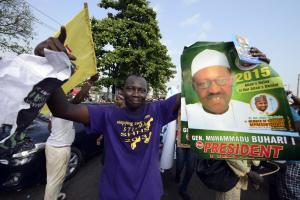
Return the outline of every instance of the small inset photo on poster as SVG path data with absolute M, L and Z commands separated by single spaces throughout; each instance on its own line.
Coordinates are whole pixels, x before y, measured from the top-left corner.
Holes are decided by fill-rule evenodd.
M 254 112 L 261 115 L 273 115 L 277 111 L 279 107 L 279 103 L 277 99 L 277 98 L 270 94 L 265 93 L 261 93 L 256 95 L 251 99 L 250 105 L 251 103 L 251 107 Z

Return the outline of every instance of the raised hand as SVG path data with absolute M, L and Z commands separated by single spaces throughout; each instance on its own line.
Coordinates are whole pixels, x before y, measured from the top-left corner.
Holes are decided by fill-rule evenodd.
M 40 56 L 45 56 L 44 53 L 44 48 L 49 49 L 54 51 L 65 52 L 67 56 L 68 56 L 70 60 L 76 60 L 76 57 L 71 54 L 68 53 L 66 48 L 64 47 L 64 43 L 66 39 L 67 35 L 66 30 L 64 26 L 62 26 L 58 38 L 53 37 L 49 37 L 47 40 L 43 41 L 37 45 L 34 51 L 34 54 Z
M 268 64 L 270 63 L 270 59 L 266 57 L 266 55 L 258 49 L 254 47 L 251 47 L 250 49 L 250 53 L 253 57 L 257 57 L 261 60 L 267 63 Z
M 99 78 L 99 74 L 97 72 L 96 74 L 90 77 L 89 81 L 92 83 L 96 82 Z

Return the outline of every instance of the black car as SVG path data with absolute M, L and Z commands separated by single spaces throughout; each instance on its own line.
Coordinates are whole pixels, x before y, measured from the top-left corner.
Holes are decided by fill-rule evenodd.
M 28 137 L 27 139 L 30 144 L 25 149 L 23 148 L 17 149 L 12 155 L 8 155 L 0 158 L 0 191 L 15 190 L 20 190 L 28 186 L 46 182 L 46 173 L 45 148 L 45 142 L 50 134 L 48 130 L 48 119 L 39 115 L 26 130 L 25 133 Z M 102 152 L 103 147 L 96 144 L 96 140 L 99 135 L 97 134 L 86 134 L 85 131 L 84 125 L 79 123 L 74 122 L 75 130 L 75 140 L 72 145 L 71 150 L 71 154 L 67 171 L 66 179 L 70 179 L 79 169 L 82 164 L 89 158 Z

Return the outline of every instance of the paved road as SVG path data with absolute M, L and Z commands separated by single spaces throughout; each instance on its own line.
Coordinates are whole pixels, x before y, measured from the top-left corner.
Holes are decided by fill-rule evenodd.
M 98 182 L 101 170 L 100 157 L 101 156 L 97 156 L 82 166 L 81 170 L 70 180 L 65 183 L 64 182 L 63 191 L 67 193 L 67 200 L 97 200 L 98 196 Z M 39 185 L 23 190 L 19 192 L 1 193 L 0 198 L 2 200 L 42 200 L 45 186 L 43 185 Z M 201 182 L 195 174 L 192 179 L 188 190 L 193 200 L 213 200 L 215 197 L 215 193 L 212 191 L 207 189 Z M 177 185 L 174 182 L 174 169 L 167 171 L 163 174 L 163 178 L 165 189 L 165 193 L 162 198 L 162 200 L 182 200 L 178 195 Z M 267 186 L 263 186 L 261 190 L 255 191 L 251 190 L 242 193 L 242 200 L 264 200 L 268 199 L 267 190 Z

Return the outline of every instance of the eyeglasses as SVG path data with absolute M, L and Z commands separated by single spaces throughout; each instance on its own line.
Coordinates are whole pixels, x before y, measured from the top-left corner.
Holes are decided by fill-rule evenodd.
M 197 89 L 205 89 L 209 88 L 212 84 L 212 82 L 213 82 L 219 86 L 223 86 L 228 85 L 231 81 L 231 79 L 229 78 L 218 78 L 220 79 L 210 80 L 205 80 L 197 82 L 194 83 L 194 87 L 195 85 Z

